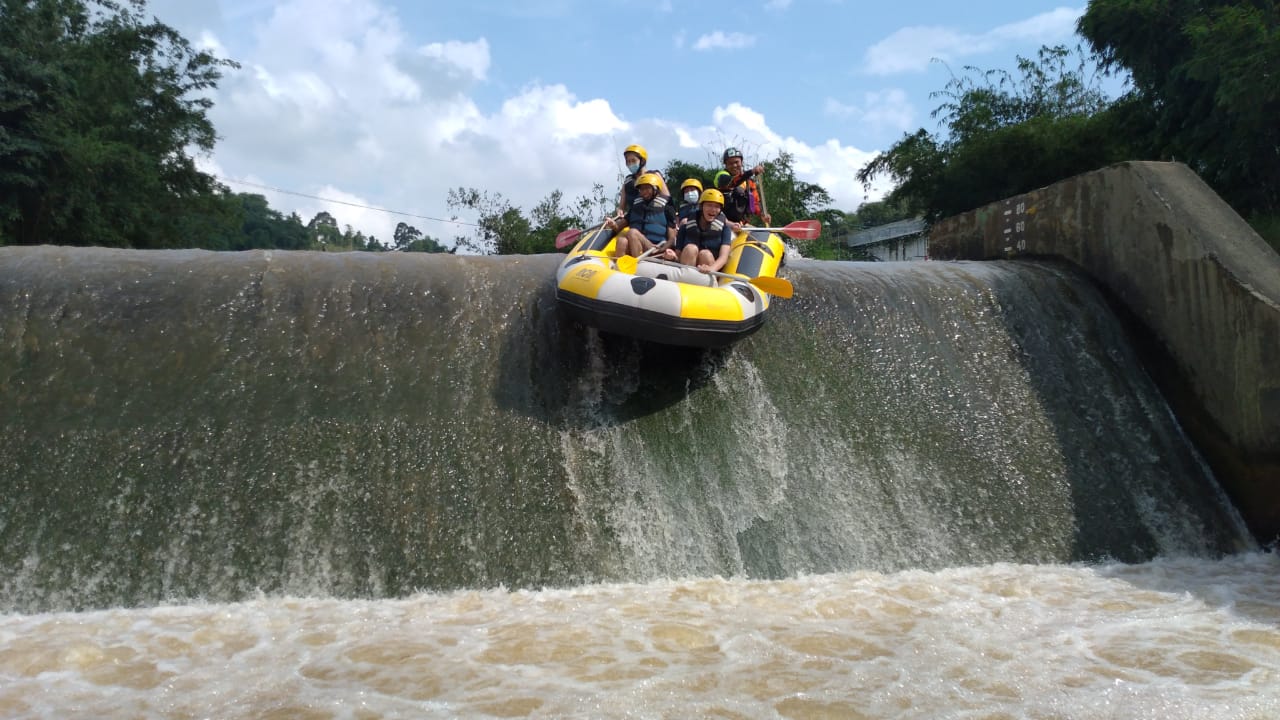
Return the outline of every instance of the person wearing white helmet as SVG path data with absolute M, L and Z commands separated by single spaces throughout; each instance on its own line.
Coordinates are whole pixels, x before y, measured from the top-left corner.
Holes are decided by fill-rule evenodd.
M 749 169 L 743 170 L 743 153 L 735 147 L 729 147 L 723 152 L 722 160 L 725 170 L 717 174 L 717 186 L 725 195 L 724 212 L 732 223 L 746 223 L 749 216 L 758 216 L 766 228 L 771 224 L 771 215 L 765 210 L 759 187 L 755 179 L 764 173 L 763 165 L 759 164 Z

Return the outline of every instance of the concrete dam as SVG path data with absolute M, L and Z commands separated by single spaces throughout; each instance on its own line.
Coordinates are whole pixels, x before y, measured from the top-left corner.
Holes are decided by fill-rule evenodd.
M 990 262 L 852 263 L 797 260 L 786 267 L 797 297 L 776 304 L 764 329 L 725 351 L 677 350 L 598 334 L 559 315 L 552 282 L 559 256 L 475 257 L 350 253 L 139 251 L 52 247 L 0 249 L 0 612 L 28 612 L 150 605 L 184 599 L 235 601 L 258 593 L 347 598 L 400 598 L 422 590 L 546 587 L 722 576 L 771 579 L 822 573 L 1229 555 L 1275 535 L 1280 402 L 1276 257 L 1182 166 L 1135 163 L 1101 171 L 948 221 L 934 229 L 935 254 Z

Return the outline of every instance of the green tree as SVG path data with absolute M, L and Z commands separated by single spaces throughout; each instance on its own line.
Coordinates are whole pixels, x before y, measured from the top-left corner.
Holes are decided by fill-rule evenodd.
M 795 174 L 793 156 L 783 151 L 776 159 L 764 161 L 765 172 L 759 182 L 766 206 L 771 214 L 773 225 L 780 227 L 798 219 L 810 219 L 833 202 L 829 193 L 821 186 L 799 180 Z
M 484 254 L 531 254 L 555 252 L 554 238 L 564 230 L 598 223 L 602 217 L 612 212 L 614 200 L 606 195 L 601 184 L 595 184 L 591 194 L 566 204 L 561 190 L 554 190 L 535 206 L 527 218 L 499 193 L 490 193 L 471 188 L 458 188 L 449 191 L 447 201 L 449 207 L 454 210 L 468 210 L 478 216 L 473 233 L 456 237 L 457 247 Z
M 932 114 L 943 120 L 948 133 L 941 138 L 922 129 L 907 135 L 861 169 L 856 176 L 867 187 L 878 177 L 888 177 L 896 186 L 886 199 L 911 214 L 935 218 L 954 214 L 1133 156 L 1134 146 L 1120 129 L 1125 116 L 1111 113 L 1097 73 L 1093 72 L 1082 53 L 1059 46 L 1041 48 L 1036 60 L 1018 57 L 1018 76 L 1002 70 L 984 71 L 966 66 L 967 75 L 952 78 L 945 89 L 932 95 L 945 100 Z
M 194 49 L 177 31 L 154 20 L 145 21 L 143 0 L 0 0 L 0 195 L 0 241 L 28 244 L 45 243 L 162 247 L 191 245 L 179 233 L 192 227 L 181 219 L 190 214 L 210 214 L 209 199 L 219 191 L 213 178 L 198 171 L 187 150 L 211 151 L 217 138 L 205 111 L 212 105 L 205 92 L 215 87 L 223 69 L 237 64 Z
M 717 168 L 707 168 L 680 160 L 671 160 L 663 171 L 663 175 L 671 192 L 677 199 L 679 205 L 679 188 L 684 181 L 691 178 L 698 180 L 704 188 L 714 188 L 713 180 Z
M 853 218 L 858 229 L 865 229 L 915 217 L 917 216 L 904 204 L 883 200 L 862 203 Z
M 272 249 L 301 250 L 311 247 L 308 230 L 302 223 L 296 212 L 287 217 L 270 207 L 265 197 L 257 194 L 242 193 L 236 195 L 240 204 L 242 221 L 241 233 L 227 250 Z
M 568 209 L 562 206 L 563 192 L 556 189 L 534 207 L 530 214 L 532 229 L 527 243 L 521 250 L 522 254 L 550 253 L 556 251 L 554 244 L 555 236 L 569 228 L 583 225 L 583 220 Z
M 415 227 L 411 226 L 403 222 L 399 222 L 393 232 L 392 250 L 403 250 L 412 244 L 422 239 L 422 233 Z
M 529 246 L 531 226 L 527 219 L 499 193 L 461 187 L 448 191 L 447 204 L 451 210 L 468 210 L 474 212 L 478 217 L 473 234 L 457 236 L 456 246 L 480 254 L 517 254 Z
M 342 241 L 342 231 L 339 227 L 336 218 L 326 211 L 321 211 L 315 215 L 307 225 L 308 237 L 308 247 L 314 249 L 321 249 L 328 246 L 339 246 Z
M 327 252 L 349 252 L 355 250 L 362 250 L 366 245 L 366 237 L 363 232 L 350 225 L 346 225 L 342 234 L 338 241 L 333 244 L 326 244 L 322 249 Z
M 1186 162 L 1242 213 L 1280 211 L 1280 81 L 1280 4 L 1272 0 L 1178 0 L 1156 3 L 1145 0 L 1092 0 L 1078 23 L 1079 32 L 1089 41 L 1109 71 L 1128 71 L 1133 87 L 1130 100 L 1146 114 L 1129 109 L 1130 127 L 1148 133 L 1143 141 L 1160 156 Z
M 442 253 L 455 253 L 454 249 L 446 247 L 436 240 L 427 236 L 425 236 L 408 244 L 403 250 L 407 252 Z
M 571 214 L 583 225 L 593 225 L 598 223 L 604 218 L 613 214 L 616 208 L 617 198 L 605 192 L 603 184 L 595 183 L 590 194 L 579 197 L 570 207 Z
M 452 252 L 437 241 L 425 235 L 416 228 L 402 222 L 397 224 L 393 234 L 392 250 L 407 252 L 447 253 Z M 365 249 L 375 251 L 384 249 L 375 238 L 371 238 Z
M 181 244 L 175 242 L 174 246 L 197 248 L 212 250 L 230 250 L 240 242 L 243 235 L 244 211 L 239 198 L 222 185 L 215 193 L 193 197 L 183 213 L 172 218 L 175 240 L 181 239 Z

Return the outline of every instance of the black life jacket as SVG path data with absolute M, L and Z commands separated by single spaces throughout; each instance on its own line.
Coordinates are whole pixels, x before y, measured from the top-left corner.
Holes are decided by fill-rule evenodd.
M 654 244 L 660 244 L 667 241 L 668 220 L 674 214 L 669 204 L 669 199 L 660 195 L 655 195 L 653 199 L 647 202 L 638 197 L 631 205 L 627 217 L 628 224 L 631 228 L 639 230 Z
M 707 225 L 709 227 L 703 228 L 696 215 L 682 230 L 685 240 L 714 253 L 717 252 L 722 243 L 723 233 L 727 219 L 723 211 Z

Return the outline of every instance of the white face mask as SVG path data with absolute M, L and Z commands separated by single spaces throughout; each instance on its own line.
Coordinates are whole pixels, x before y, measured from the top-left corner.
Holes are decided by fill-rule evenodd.
M 687 203 L 693 203 L 697 201 L 699 195 L 696 191 L 692 191 L 684 194 L 684 198 Z

